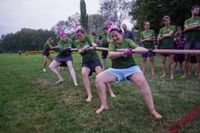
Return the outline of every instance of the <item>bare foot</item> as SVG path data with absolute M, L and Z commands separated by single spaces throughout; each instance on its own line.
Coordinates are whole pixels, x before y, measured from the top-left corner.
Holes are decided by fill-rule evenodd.
M 77 83 L 74 84 L 77 88 L 78 84 Z
M 108 106 L 107 105 L 103 105 L 98 109 L 96 110 L 96 114 L 99 114 L 104 111 L 108 110 Z
M 184 75 L 179 78 L 183 79 L 187 77 L 184 73 Z
M 115 97 L 117 96 L 113 93 L 111 93 L 110 96 L 114 98 Z
M 87 97 L 86 102 L 91 102 L 93 97 L 94 96 L 88 96 L 88 99 Z
M 164 78 L 166 75 L 167 74 L 163 74 L 160 78 Z
M 174 76 L 172 76 L 171 75 L 170 80 L 173 80 L 174 78 Z
M 156 111 L 151 111 L 150 113 L 153 117 L 153 118 L 157 120 L 162 119 L 162 116 Z
M 59 79 L 56 83 L 56 84 L 60 83 L 64 81 L 64 79 Z

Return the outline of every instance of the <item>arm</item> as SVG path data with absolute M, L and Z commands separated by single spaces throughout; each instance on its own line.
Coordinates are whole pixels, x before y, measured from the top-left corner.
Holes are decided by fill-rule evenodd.
M 160 41 L 164 39 L 164 38 L 160 33 L 157 38 L 158 41 Z
M 184 25 L 184 31 L 197 30 L 199 30 L 200 28 L 200 24 L 196 25 Z
M 153 36 L 143 39 L 141 39 L 141 42 L 150 41 L 155 41 L 155 36 Z
M 138 51 L 138 53 L 145 53 L 149 51 L 150 50 L 143 47 L 138 46 L 138 47 L 135 48 L 134 51 Z
M 172 37 L 172 36 L 174 32 L 172 31 L 168 32 L 170 33 L 163 34 L 163 38 Z
M 78 51 L 81 55 L 85 53 L 85 50 L 83 48 L 79 48 Z
M 122 57 L 124 56 L 123 52 L 117 52 L 109 51 L 109 58 L 112 59 Z
M 60 47 L 57 46 L 50 46 L 51 49 L 56 49 Z

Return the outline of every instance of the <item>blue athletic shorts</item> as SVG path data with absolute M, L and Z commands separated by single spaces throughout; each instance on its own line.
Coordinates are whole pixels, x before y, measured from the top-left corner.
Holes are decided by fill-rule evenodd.
M 134 66 L 127 68 L 123 69 L 119 69 L 111 68 L 107 69 L 106 71 L 112 74 L 116 77 L 117 77 L 117 81 L 114 83 L 119 83 L 121 81 L 125 81 L 125 80 L 129 82 L 133 82 L 131 81 L 130 81 L 128 77 L 132 75 L 133 74 L 137 73 L 142 72 L 139 66 Z

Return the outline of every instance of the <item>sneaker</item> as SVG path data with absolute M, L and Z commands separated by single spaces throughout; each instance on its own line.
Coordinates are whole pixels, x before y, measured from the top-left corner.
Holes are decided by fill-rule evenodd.
M 43 72 L 46 72 L 46 69 L 44 67 Z

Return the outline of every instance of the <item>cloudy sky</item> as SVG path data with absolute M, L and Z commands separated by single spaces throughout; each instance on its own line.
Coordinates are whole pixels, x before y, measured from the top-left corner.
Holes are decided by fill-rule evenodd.
M 76 12 L 80 13 L 80 6 L 79 1 L 81 0 L 0 0 L 0 35 L 18 31 L 22 28 L 27 27 L 25 28 L 40 29 L 51 29 L 51 27 L 55 25 L 59 20 L 66 20 L 67 17 L 72 15 L 76 13 Z M 88 14 L 93 14 L 98 12 L 99 8 L 99 0 L 85 0 Z

